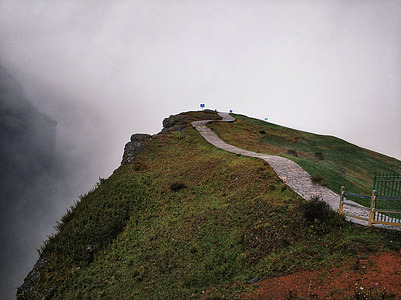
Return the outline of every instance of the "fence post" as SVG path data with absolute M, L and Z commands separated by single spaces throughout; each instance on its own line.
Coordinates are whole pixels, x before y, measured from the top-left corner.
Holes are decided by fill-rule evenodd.
M 341 188 L 340 201 L 339 210 L 338 212 L 340 215 L 343 214 L 343 208 L 344 196 L 345 188 L 343 185 Z
M 370 210 L 368 226 L 372 226 L 373 221 L 375 212 L 375 208 L 376 194 L 376 190 L 372 190 L 372 194 L 371 201 Z

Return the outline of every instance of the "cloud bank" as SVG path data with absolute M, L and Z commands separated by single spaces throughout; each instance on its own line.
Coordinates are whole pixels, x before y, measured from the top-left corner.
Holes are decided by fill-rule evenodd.
M 229 109 L 261 118 L 268 117 L 273 122 L 301 129 L 338 136 L 363 146 L 401 158 L 401 109 L 401 78 L 399 70 L 401 47 L 401 4 L 397 1 L 369 1 L 330 1 L 320 2 L 298 1 L 207 1 L 124 1 L 100 4 L 94 1 L 33 1 L 3 1 L 1 24 L 1 59 L 30 86 L 30 93 L 35 94 L 40 106 L 55 105 L 55 98 L 65 97 L 60 102 L 79 107 L 83 105 L 97 111 L 90 112 L 96 119 L 105 118 L 102 125 L 118 136 L 112 142 L 121 146 L 132 131 L 157 132 L 160 128 L 160 120 L 169 114 L 199 107 L 199 103 L 204 102 L 211 108 L 225 110 Z M 47 93 L 52 88 L 54 96 L 46 102 L 42 99 Z

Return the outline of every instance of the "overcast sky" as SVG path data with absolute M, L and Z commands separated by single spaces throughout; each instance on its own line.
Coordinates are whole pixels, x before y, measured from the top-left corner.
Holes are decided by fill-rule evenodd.
M 0 0 L 0 64 L 22 83 L 26 94 L 40 110 L 57 121 L 57 152 L 65 161 L 60 162 L 70 169 L 70 180 L 81 181 L 81 187 L 62 194 L 71 200 L 56 204 L 58 210 L 53 217 L 56 221 L 71 203 L 93 186 L 99 177 L 108 177 L 120 164 L 124 146 L 132 134 L 140 132 L 153 134 L 161 131 L 163 117 L 189 110 L 199 110 L 199 103 L 205 103 L 207 108 L 236 112 L 293 128 L 316 133 L 333 135 L 358 145 L 401 159 L 401 1 L 397 0 L 260 0 L 233 1 L 206 0 L 78 1 Z M 52 220 L 46 227 L 50 228 L 56 223 Z
M 284 1 L 193 1 L 189 0 L 97 1 L 2 1 L 0 7 L 0 58 L 2 63 L 23 82 L 27 92 L 40 108 L 56 119 L 65 119 L 59 126 L 69 126 L 81 139 L 86 137 L 96 144 L 101 135 L 108 139 L 105 169 L 105 174 L 117 166 L 121 158 L 122 147 L 133 132 L 155 133 L 161 130 L 161 120 L 171 114 L 198 109 L 201 102 L 211 109 L 228 110 L 263 119 L 268 117 L 271 122 L 307 131 L 337 136 L 364 147 L 401 159 L 401 0 L 312 1 L 292 0 Z M 67 118 L 64 109 L 74 112 L 77 108 L 84 114 L 86 127 L 78 131 Z M 102 147 L 107 147 L 102 138 Z

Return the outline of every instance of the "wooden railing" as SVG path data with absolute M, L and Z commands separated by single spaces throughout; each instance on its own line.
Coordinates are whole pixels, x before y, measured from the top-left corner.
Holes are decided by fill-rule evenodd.
M 370 207 L 369 217 L 367 219 L 356 215 L 346 214 L 351 217 L 363 220 L 368 222 L 368 226 L 372 226 L 374 224 L 382 224 L 396 226 L 401 226 L 401 198 L 397 197 L 377 197 L 377 190 L 372 190 L 371 196 L 363 195 L 347 192 L 345 191 L 345 187 L 342 187 L 341 190 L 340 199 L 339 214 L 344 214 L 344 204 L 353 205 L 350 203 L 345 202 L 346 198 L 345 196 L 347 195 L 371 200 Z

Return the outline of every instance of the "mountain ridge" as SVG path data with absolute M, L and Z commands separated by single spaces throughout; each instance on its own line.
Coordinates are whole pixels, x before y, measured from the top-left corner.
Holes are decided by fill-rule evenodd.
M 144 147 L 129 164 L 122 165 L 109 179 L 100 179 L 98 185 L 71 208 L 57 225 L 58 233 L 45 242 L 40 253 L 40 260 L 45 263 L 30 283 L 28 279 L 18 290 L 18 299 L 88 299 L 96 297 L 107 299 L 198 298 L 235 298 L 253 291 L 255 287 L 245 283 L 255 276 L 266 278 L 292 273 L 297 269 L 309 269 L 320 266 L 333 266 L 341 258 L 379 251 L 393 251 L 400 247 L 400 237 L 398 233 L 365 228 L 348 223 L 325 206 L 310 207 L 308 203 L 288 188 L 267 163 L 253 158 L 241 157 L 218 149 L 208 144 L 190 124 L 195 121 L 205 119 L 221 119 L 214 111 L 185 112 L 163 132 L 143 142 Z M 251 144 L 270 134 L 276 138 L 275 152 L 279 147 L 276 139 L 283 136 L 287 145 L 294 146 L 292 139 L 298 138 L 302 151 L 295 152 L 303 159 L 310 159 L 305 147 L 307 139 L 299 133 L 290 135 L 281 127 L 245 117 L 239 117 L 228 134 L 226 124 L 214 122 L 210 127 L 225 140 Z M 322 152 L 326 164 L 333 153 Z M 312 218 L 308 217 L 311 210 L 319 213 Z M 390 245 L 384 242 L 390 238 L 395 242 Z M 294 154 L 282 153 L 285 157 Z M 315 165 L 322 162 L 314 159 Z

